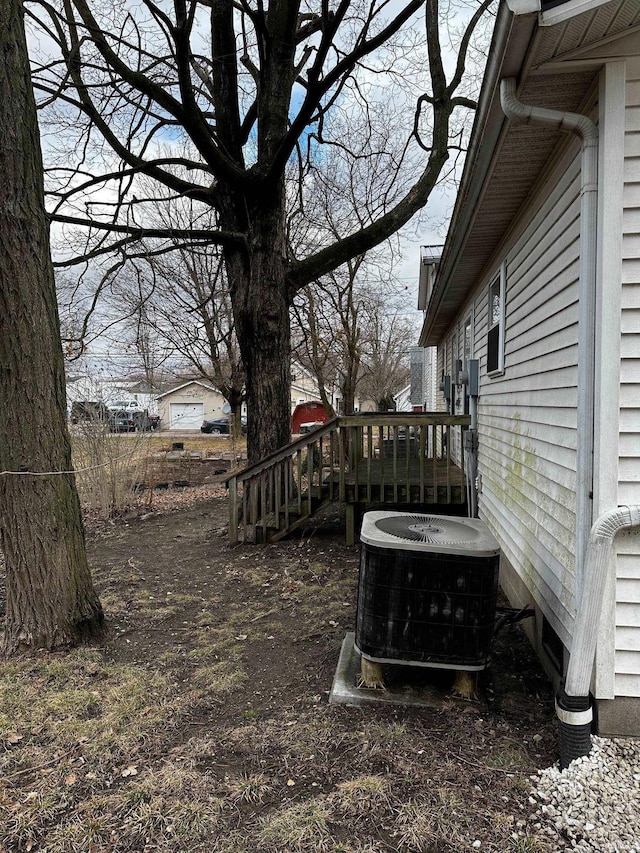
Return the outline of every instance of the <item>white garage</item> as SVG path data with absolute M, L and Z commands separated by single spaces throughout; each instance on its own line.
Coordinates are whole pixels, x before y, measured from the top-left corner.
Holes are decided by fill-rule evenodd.
M 189 404 L 179 403 L 170 403 L 170 429 L 175 430 L 195 430 L 200 429 L 204 418 L 204 403 L 193 403 Z
M 161 421 L 161 429 L 166 429 L 178 431 L 193 431 L 200 430 L 203 420 L 210 420 L 222 415 L 226 401 L 220 392 L 208 384 L 198 380 L 190 380 L 168 390 L 158 396 L 158 410 Z

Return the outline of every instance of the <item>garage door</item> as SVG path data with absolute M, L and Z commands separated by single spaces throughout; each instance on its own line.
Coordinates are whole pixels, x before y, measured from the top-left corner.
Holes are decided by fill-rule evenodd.
M 181 430 L 193 430 L 200 429 L 203 421 L 204 413 L 204 403 L 182 404 L 171 404 L 170 406 L 170 428 Z

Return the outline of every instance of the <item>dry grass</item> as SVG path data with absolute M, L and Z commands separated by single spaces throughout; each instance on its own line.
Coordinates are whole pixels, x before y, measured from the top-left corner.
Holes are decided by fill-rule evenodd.
M 420 753 L 434 749 L 424 731 L 406 722 L 376 719 L 329 708 L 289 709 L 270 717 L 184 739 L 180 736 L 204 692 L 227 696 L 245 687 L 244 673 L 231 658 L 210 667 L 199 664 L 213 649 L 233 649 L 224 635 L 214 647 L 209 631 L 200 631 L 196 638 L 193 676 L 186 690 L 169 674 L 106 661 L 99 650 L 81 649 L 67 656 L 51 655 L 7 662 L 0 677 L 0 730 L 8 733 L 0 759 L 0 848 L 10 853 L 33 850 L 43 853 L 137 853 L 154 850 L 176 853 L 370 853 L 393 850 L 399 853 L 427 853 L 466 850 L 478 834 L 484 838 L 482 849 L 503 853 L 550 853 L 536 834 L 514 833 L 514 816 L 506 811 L 491 814 L 492 827 L 482 826 L 488 803 L 478 791 L 471 802 L 455 780 L 434 779 L 440 768 Z M 514 761 L 523 757 L 514 749 Z M 500 775 L 491 784 L 504 783 Z
M 153 486 L 176 479 L 189 481 L 196 475 L 199 462 L 190 458 L 188 453 L 196 451 L 206 458 L 223 457 L 232 468 L 246 458 L 246 439 L 237 442 L 229 437 L 208 435 L 197 432 L 187 435 L 169 436 L 152 433 L 110 433 L 107 424 L 89 422 L 76 424 L 72 430 L 73 464 L 78 473 L 76 479 L 83 510 L 104 520 L 120 514 L 134 504 L 144 503 L 150 510 L 154 503 Z M 185 459 L 169 460 L 166 455 L 177 437 L 183 445 L 186 455 Z M 149 487 L 142 497 L 137 489 L 141 484 Z
M 209 560 L 210 540 L 201 566 L 216 573 L 196 579 L 188 559 L 182 575 L 175 576 L 175 561 L 161 575 L 153 535 L 146 565 L 143 548 L 132 556 L 121 528 L 112 538 L 119 543 L 118 559 L 105 559 L 96 573 L 113 632 L 106 648 L 7 660 L 0 670 L 0 853 L 390 853 L 464 853 L 479 838 L 484 853 L 557 853 L 559 840 L 548 841 L 528 814 L 529 775 L 535 764 L 525 745 L 545 723 L 515 720 L 494 710 L 486 717 L 476 707 L 452 705 L 440 711 L 331 707 L 325 701 L 342 634 L 335 626 L 353 589 L 354 573 L 338 570 L 333 554 L 298 542 L 266 548 L 223 550 Z M 146 528 L 166 533 L 165 518 L 135 526 L 134 537 Z M 267 665 L 266 687 L 258 681 Z M 191 542 L 203 539 L 196 530 Z
M 136 666 L 106 663 L 100 651 L 82 648 L 66 655 L 47 655 L 4 662 L 0 683 L 0 731 L 8 732 L 0 758 L 0 843 L 8 852 L 34 849 L 59 852 L 91 849 L 91 843 L 113 843 L 114 834 L 126 833 L 130 839 L 141 836 L 135 821 L 151 824 L 155 789 L 154 772 L 149 765 L 149 756 L 189 712 L 189 695 L 177 695 L 165 675 Z M 172 790 L 183 790 L 186 805 L 175 822 L 185 833 L 196 819 L 191 813 L 191 794 L 196 778 L 184 784 L 174 783 Z M 130 807 L 137 790 L 146 792 L 139 802 L 153 805 L 140 811 Z M 157 790 L 166 790 L 167 772 Z M 123 849 L 133 849 L 128 839 Z
M 332 832 L 330 826 L 331 810 L 328 804 L 319 797 L 293 804 L 265 817 L 260 824 L 260 837 L 263 845 L 262 850 L 277 853 L 287 850 L 293 853 L 327 853 L 332 849 Z

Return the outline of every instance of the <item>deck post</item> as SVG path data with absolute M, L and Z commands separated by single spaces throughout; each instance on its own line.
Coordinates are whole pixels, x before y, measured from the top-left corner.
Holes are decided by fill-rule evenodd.
M 355 502 L 348 502 L 346 505 L 346 542 L 347 546 L 352 546 L 356 544 L 356 537 L 361 525 L 362 517 L 362 505 Z
M 238 545 L 238 503 L 237 480 L 234 476 L 228 481 L 229 497 L 229 541 L 230 545 Z

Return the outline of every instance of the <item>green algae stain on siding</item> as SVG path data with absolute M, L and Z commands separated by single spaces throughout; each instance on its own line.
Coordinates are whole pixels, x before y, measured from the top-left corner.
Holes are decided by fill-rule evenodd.
M 492 524 L 505 528 L 505 534 L 513 544 L 514 567 L 529 590 L 552 590 L 549 594 L 565 608 L 571 609 L 573 597 L 575 511 L 573 507 L 574 495 L 566 486 L 555 482 L 553 465 L 541 452 L 541 448 L 529 434 L 529 427 L 518 412 L 510 418 L 507 430 L 488 429 L 486 436 L 487 449 L 490 456 L 483 475 L 493 498 L 502 509 L 503 518 L 492 518 Z M 549 600 L 546 605 L 555 611 L 558 607 Z

